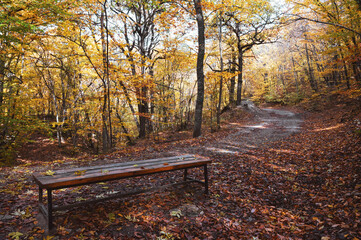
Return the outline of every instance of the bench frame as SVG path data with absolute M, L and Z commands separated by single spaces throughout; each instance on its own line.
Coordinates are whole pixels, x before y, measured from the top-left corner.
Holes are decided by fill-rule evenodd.
M 47 227 L 50 231 L 54 226 L 53 222 L 54 212 L 68 209 L 84 205 L 85 204 L 94 203 L 118 198 L 127 197 L 133 195 L 147 192 L 166 188 L 171 186 L 195 182 L 203 184 L 205 188 L 205 194 L 208 194 L 208 175 L 207 164 L 211 162 L 211 161 L 202 157 L 197 157 L 193 155 L 185 155 L 168 158 L 152 159 L 141 161 L 133 162 L 119 163 L 120 166 L 128 163 L 148 163 L 152 161 L 159 160 L 165 161 L 168 159 L 173 159 L 182 160 L 186 158 L 195 159 L 189 163 L 179 164 L 175 166 L 170 164 L 162 163 L 166 166 L 151 169 L 153 170 L 149 172 L 142 171 L 134 172 L 128 175 L 114 176 L 104 179 L 97 180 L 93 179 L 88 180 L 86 179 L 78 183 L 64 183 L 60 185 L 58 184 L 46 184 L 42 179 L 52 176 L 46 176 L 39 174 L 33 174 L 34 179 L 39 187 L 39 209 L 45 218 L 47 223 Z M 117 194 L 113 194 L 103 198 L 88 200 L 77 203 L 60 206 L 53 206 L 53 198 L 52 194 L 53 190 L 61 189 L 92 184 L 109 181 L 141 176 L 150 175 L 157 173 L 175 171 L 177 170 L 184 170 L 183 181 L 176 183 L 164 185 L 159 187 L 155 187 L 126 193 Z M 204 175 L 204 181 L 193 179 L 188 176 L 188 169 L 196 168 L 200 168 L 203 167 Z M 44 203 L 44 189 L 47 189 L 47 207 Z M 66 170 L 60 170 L 59 173 L 63 173 L 76 170 L 77 169 L 70 169 Z M 108 165 L 101 165 L 104 167 L 114 165 L 113 163 Z M 80 168 L 84 170 L 89 168 Z

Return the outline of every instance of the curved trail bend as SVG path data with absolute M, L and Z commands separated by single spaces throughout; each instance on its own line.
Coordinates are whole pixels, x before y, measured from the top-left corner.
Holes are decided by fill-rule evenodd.
M 246 125 L 242 125 L 238 123 L 229 123 L 237 130 L 224 138 L 207 144 L 200 149 L 189 149 L 194 153 L 200 153 L 199 151 L 205 152 L 205 154 L 213 152 L 227 154 L 236 154 L 240 152 L 245 152 L 253 150 L 260 147 L 266 143 L 276 141 L 286 137 L 301 130 L 301 125 L 303 121 L 300 115 L 290 111 L 268 108 L 258 108 L 250 101 L 243 101 L 242 106 L 255 114 L 255 119 L 254 124 Z

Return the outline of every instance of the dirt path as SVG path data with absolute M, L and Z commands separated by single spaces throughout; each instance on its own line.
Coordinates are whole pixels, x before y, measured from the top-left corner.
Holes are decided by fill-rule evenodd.
M 244 101 L 242 107 L 255 114 L 254 124 L 244 125 L 237 123 L 229 123 L 235 131 L 224 138 L 207 144 L 203 146 L 189 149 L 189 153 L 202 153 L 207 155 L 212 153 L 231 154 L 235 154 L 249 151 L 263 146 L 264 144 L 282 139 L 292 134 L 299 132 L 303 121 L 300 114 L 297 114 L 290 111 L 268 108 L 258 108 L 250 101 Z

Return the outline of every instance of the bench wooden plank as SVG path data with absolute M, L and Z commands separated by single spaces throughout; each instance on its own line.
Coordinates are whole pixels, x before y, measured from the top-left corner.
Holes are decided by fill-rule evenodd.
M 154 159 L 139 161 L 120 163 L 107 165 L 103 165 L 87 167 L 73 169 L 61 170 L 56 170 L 52 176 L 47 176 L 40 174 L 35 174 L 35 176 L 41 183 L 47 179 L 51 179 L 54 181 L 59 178 L 67 176 L 77 176 L 77 173 L 84 172 L 80 175 L 84 176 L 89 175 L 93 173 L 109 173 L 107 172 L 123 169 L 133 168 L 134 166 L 145 167 L 151 166 L 155 164 L 165 163 L 169 164 L 177 162 L 184 161 L 195 160 L 194 156 L 189 156 L 183 157 L 179 158 L 170 158 Z
M 193 158 L 180 156 L 176 160 L 175 158 L 159 159 L 155 159 L 133 162 L 128 162 L 125 164 L 111 165 L 115 167 L 110 167 L 106 165 L 101 165 L 97 168 L 91 167 L 89 172 L 86 167 L 84 168 L 80 168 L 81 170 L 74 171 L 72 170 L 68 171 L 64 170 L 60 171 L 55 171 L 54 175 L 48 176 L 41 174 L 34 174 L 34 178 L 38 185 L 46 189 L 53 189 L 93 183 L 118 179 L 149 174 L 169 171 L 200 166 L 210 163 L 210 160 L 198 157 L 196 159 L 193 155 Z M 82 175 L 76 175 L 76 171 L 85 171 Z
M 183 155 L 172 157 L 146 160 L 94 166 L 60 170 L 56 170 L 52 176 L 48 176 L 39 173 L 33 174 L 34 179 L 39 186 L 39 206 L 40 210 L 46 218 L 49 230 L 53 227 L 53 212 L 67 207 L 71 207 L 72 205 L 62 206 L 64 207 L 53 206 L 52 194 L 52 190 L 89 184 L 132 177 L 176 170 L 184 169 L 184 174 L 183 183 L 196 181 L 205 185 L 205 193 L 208 194 L 208 179 L 207 164 L 212 162 L 210 160 L 199 156 L 191 155 Z M 204 167 L 204 182 L 199 180 L 189 178 L 187 172 L 188 168 L 196 168 L 199 167 Z M 47 207 L 44 206 L 43 201 L 43 190 L 47 188 Z M 122 196 L 127 196 L 131 194 L 129 193 L 119 195 Z M 145 192 L 149 190 L 142 190 L 136 192 Z M 79 204 L 74 204 L 72 206 L 76 206 Z M 113 197 L 110 195 L 109 199 Z
M 162 164 L 155 164 L 151 166 L 143 167 L 129 167 L 125 169 L 121 169 L 107 172 L 106 173 L 102 172 L 92 173 L 79 176 L 72 175 L 70 176 L 63 176 L 56 178 L 52 178 L 52 176 L 45 176 L 41 175 L 37 177 L 38 183 L 42 188 L 49 189 L 53 189 L 80 185 L 106 181 L 138 176 L 151 174 L 152 173 L 156 173 L 182 169 L 187 168 L 195 167 L 204 165 L 211 162 L 208 160 L 197 160 L 193 161 L 182 161 L 166 165 Z
M 129 166 L 138 165 L 150 164 L 156 162 L 178 161 L 181 159 L 184 160 L 191 159 L 195 159 L 195 155 L 182 155 L 180 156 L 175 156 L 163 158 L 144 160 L 132 161 L 126 162 L 114 163 L 112 164 L 98 165 L 86 167 L 58 170 L 57 169 L 56 174 L 70 173 L 74 173 L 78 171 L 82 171 L 85 170 L 89 171 L 94 170 L 114 168 L 121 167 L 125 167 Z M 198 159 L 201 157 L 197 157 Z

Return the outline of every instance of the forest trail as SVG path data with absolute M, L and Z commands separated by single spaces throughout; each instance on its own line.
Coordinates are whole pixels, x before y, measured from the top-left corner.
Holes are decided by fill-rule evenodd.
M 204 145 L 189 149 L 189 153 L 201 153 L 206 155 L 214 153 L 227 154 L 233 154 L 249 152 L 266 144 L 272 142 L 279 140 L 300 131 L 303 120 L 301 115 L 290 111 L 272 108 L 259 108 L 252 102 L 246 99 L 239 108 L 243 108 L 248 111 L 254 114 L 254 118 L 253 121 L 246 125 L 235 122 L 228 123 L 234 131 L 224 138 L 209 142 Z
M 0 239 L 9 239 L 13 236 L 22 235 L 26 238 L 42 239 L 47 237 L 43 227 L 43 218 L 39 218 L 37 188 L 31 177 L 32 172 L 44 172 L 51 169 L 94 165 L 171 156 L 185 154 L 196 154 L 211 158 L 212 162 L 209 166 L 210 191 L 208 195 L 203 194 L 203 186 L 199 184 L 176 185 L 166 189 L 97 204 L 90 208 L 86 206 L 63 212 L 55 217 L 55 225 L 59 227 L 52 235 L 59 239 L 206 239 L 360 239 L 360 207 L 361 171 L 360 160 L 361 154 L 360 119 L 359 102 L 336 104 L 322 111 L 306 112 L 299 109 L 289 111 L 282 108 L 258 108 L 249 101 L 246 106 L 242 105 L 241 109 L 235 109 L 222 117 L 230 120 L 223 122 L 221 131 L 210 133 L 204 130 L 204 136 L 197 138 L 187 138 L 174 141 L 165 138 L 166 142 L 159 143 L 144 141 L 144 145 L 134 146 L 110 155 L 84 158 L 69 158 L 62 160 L 53 156 L 53 161 L 42 161 L 38 160 L 12 168 L 1 168 L 0 199 Z M 121 192 L 129 192 L 149 187 L 160 187 L 167 183 L 178 183 L 183 177 L 183 171 L 171 172 L 82 187 L 56 191 L 56 203 L 68 202 L 73 203 Z M 189 171 L 190 176 L 202 179 L 203 172 L 197 168 Z M 45 147 L 45 153 L 49 153 L 48 142 L 37 142 Z

